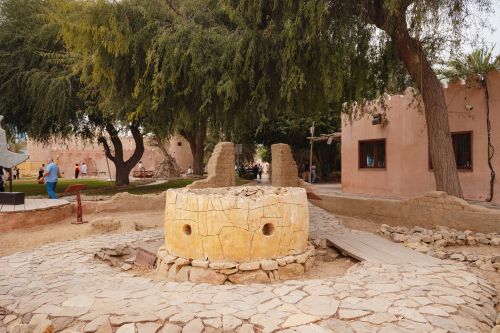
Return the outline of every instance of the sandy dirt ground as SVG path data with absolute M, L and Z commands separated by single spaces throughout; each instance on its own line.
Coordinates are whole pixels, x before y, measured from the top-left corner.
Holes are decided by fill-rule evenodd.
M 0 234 L 0 256 L 9 255 L 18 252 L 36 248 L 46 244 L 57 242 L 82 238 L 103 233 L 104 232 L 94 227 L 89 223 L 78 225 L 70 224 L 76 218 L 72 217 L 60 222 L 27 229 L 21 229 L 6 233 Z M 163 225 L 164 211 L 159 209 L 158 211 L 125 212 L 100 214 L 93 214 L 84 216 L 84 221 L 90 221 L 107 217 L 120 221 L 120 227 L 113 231 L 106 233 L 122 233 L 124 232 L 159 227 Z
M 307 272 L 298 279 L 301 280 L 313 279 L 334 277 L 344 275 L 350 267 L 357 263 L 357 261 L 349 258 L 339 258 L 335 260 L 330 262 L 316 261 L 313 267 Z
M 380 227 L 380 224 L 369 221 L 356 218 L 338 215 L 336 215 L 337 219 L 345 226 L 350 229 L 359 230 L 373 233 L 377 233 L 377 231 Z

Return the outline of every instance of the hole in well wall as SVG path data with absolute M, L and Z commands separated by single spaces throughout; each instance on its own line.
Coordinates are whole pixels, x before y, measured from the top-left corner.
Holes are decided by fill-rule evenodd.
M 191 234 L 191 226 L 188 224 L 187 224 L 183 226 L 183 231 L 185 235 L 190 236 Z
M 269 236 L 273 234 L 275 229 L 273 224 L 271 223 L 267 223 L 263 226 L 262 230 L 263 234 L 267 236 Z

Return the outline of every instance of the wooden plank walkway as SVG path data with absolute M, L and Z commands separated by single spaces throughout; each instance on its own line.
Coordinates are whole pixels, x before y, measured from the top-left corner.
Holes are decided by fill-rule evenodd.
M 26 212 L 38 210 L 48 209 L 63 206 L 69 204 L 69 202 L 63 199 L 26 199 L 24 205 L 0 205 L 0 213 L 7 213 Z
M 338 249 L 348 255 L 358 260 L 363 261 L 390 264 L 404 264 L 413 263 L 421 265 L 434 265 L 440 262 L 440 260 L 413 250 L 407 248 L 400 244 L 395 243 L 373 234 L 364 232 L 347 232 L 341 234 L 327 235 L 326 238 L 330 245 Z

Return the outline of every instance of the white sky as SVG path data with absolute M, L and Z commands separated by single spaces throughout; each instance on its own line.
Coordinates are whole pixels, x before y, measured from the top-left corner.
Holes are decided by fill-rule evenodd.
M 489 25 L 495 30 L 493 31 L 487 28 L 482 29 L 481 34 L 484 41 L 489 47 L 495 46 L 493 53 L 495 56 L 500 54 L 500 0 L 492 0 L 492 10 L 494 11 L 490 16 L 489 14 L 487 18 Z

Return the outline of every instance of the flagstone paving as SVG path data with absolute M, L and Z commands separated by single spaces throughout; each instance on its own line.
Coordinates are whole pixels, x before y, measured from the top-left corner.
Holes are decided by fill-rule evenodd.
M 162 238 L 162 230 L 155 229 L 125 234 L 107 235 L 47 245 L 35 250 L 0 258 L 0 332 L 35 332 L 37 323 L 51 323 L 58 332 L 164 332 L 200 333 L 205 332 L 379 332 L 490 332 L 497 316 L 494 306 L 497 300 L 495 290 L 489 282 L 470 272 L 460 263 L 442 261 L 432 266 L 419 266 L 412 263 L 397 265 L 362 263 L 353 266 L 345 276 L 327 279 L 288 281 L 267 285 L 229 285 L 215 286 L 203 284 L 160 282 L 118 271 L 92 258 L 99 248 L 131 243 L 135 241 Z M 316 207 L 311 206 L 311 235 L 316 236 L 337 232 L 344 228 L 334 216 Z

